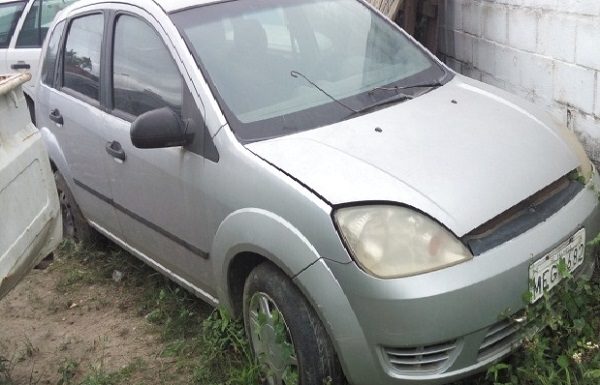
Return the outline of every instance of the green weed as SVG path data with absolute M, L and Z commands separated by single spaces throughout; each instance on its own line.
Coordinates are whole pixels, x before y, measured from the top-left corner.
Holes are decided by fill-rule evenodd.
M 58 369 L 59 379 L 56 385 L 73 385 L 73 379 L 77 373 L 78 364 L 75 360 L 67 359 L 62 363 Z
M 260 378 L 260 370 L 253 356 L 241 321 L 232 318 L 229 312 L 221 308 L 216 308 L 203 323 L 203 350 L 194 368 L 193 377 L 194 384 L 203 385 L 215 385 L 219 384 L 236 385 L 253 385 L 261 383 Z
M 201 304 L 197 298 L 183 289 L 167 281 L 159 280 L 150 287 L 146 287 L 145 294 L 146 299 L 144 304 L 142 304 L 142 309 L 151 310 L 146 316 L 147 320 L 156 325 L 160 325 L 163 338 L 167 341 L 191 338 L 201 333 L 202 316 L 206 311 L 208 305 Z
M 138 358 L 120 370 L 109 372 L 105 370 L 102 362 L 99 364 L 91 368 L 91 373 L 85 376 L 81 383 L 78 385 L 110 385 L 129 384 L 129 381 L 134 373 L 144 369 L 146 365 L 144 361 Z
M 4 357 L 0 356 L 0 385 L 13 385 L 15 384 L 12 378 L 12 362 Z
M 210 309 L 207 305 L 186 291 L 169 282 L 157 280 L 152 288 L 147 287 L 145 291 L 146 300 L 143 309 L 147 312 L 146 319 L 159 327 L 165 344 L 162 356 L 176 358 L 176 365 L 181 369 L 191 373 L 191 380 L 194 384 L 209 385 L 223 384 L 240 385 L 254 385 L 259 383 L 258 370 L 251 353 L 241 322 L 232 318 L 228 312 L 221 308 L 216 309 L 206 316 Z
M 533 336 L 524 339 L 523 346 L 506 360 L 491 367 L 485 376 L 462 382 L 462 384 L 529 385 L 598 385 L 600 381 L 600 297 L 600 283 L 596 281 L 589 282 L 575 279 L 568 273 L 564 265 L 560 269 L 565 281 L 553 289 L 552 297 L 547 296 L 534 305 L 526 309 L 527 319 L 531 320 L 529 332 L 539 330 Z
M 587 183 L 586 178 L 581 173 L 579 170 L 575 170 L 568 174 L 568 176 L 569 180 L 574 181 L 576 181 L 584 185 Z

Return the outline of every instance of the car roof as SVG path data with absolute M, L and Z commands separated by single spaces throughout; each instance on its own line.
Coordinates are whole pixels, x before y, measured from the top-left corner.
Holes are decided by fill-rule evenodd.
M 0 0 L 0 4 L 6 3 L 19 2 L 26 2 L 29 0 Z
M 219 2 L 224 0 L 148 0 L 154 2 L 161 6 L 166 12 L 170 12 L 185 8 Z M 6 3 L 17 2 L 27 2 L 30 0 L 0 0 L 0 4 Z M 106 0 L 102 1 L 95 1 L 98 2 L 106 2 Z M 121 2 L 127 3 L 127 1 L 123 1 Z M 90 2 L 86 2 L 86 4 L 90 4 Z
M 222 2 L 225 0 L 152 0 L 156 3 L 162 7 L 166 12 L 170 12 L 182 9 L 200 5 L 204 5 L 212 3 Z
M 188 8 L 206 5 L 213 3 L 227 2 L 236 0 L 78 0 L 71 4 L 60 12 L 56 17 L 57 20 L 66 18 L 71 12 L 83 8 L 100 4 L 119 4 L 123 5 L 130 4 L 144 8 L 149 3 L 154 4 L 161 8 L 164 12 L 169 13 Z M 0 0 L 0 3 L 15 1 L 34 1 L 32 0 Z

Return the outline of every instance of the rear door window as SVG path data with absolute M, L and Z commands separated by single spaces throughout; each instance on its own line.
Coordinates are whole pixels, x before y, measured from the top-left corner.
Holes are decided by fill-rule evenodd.
M 18 37 L 16 45 L 17 48 L 41 48 L 49 28 L 54 18 L 58 12 L 77 0 L 35 0 L 26 17 Z
M 67 88 L 93 100 L 99 101 L 100 95 L 100 74 L 101 50 L 104 27 L 104 18 L 102 14 L 95 14 L 77 18 L 72 21 L 70 26 L 65 45 L 63 63 L 64 61 L 63 87 Z
M 20 16 L 21 16 L 24 6 L 25 8 L 26 2 L 24 1 L 19 1 L 15 2 L 4 3 L 0 4 L 0 48 L 7 48 L 10 42 L 13 33 Z

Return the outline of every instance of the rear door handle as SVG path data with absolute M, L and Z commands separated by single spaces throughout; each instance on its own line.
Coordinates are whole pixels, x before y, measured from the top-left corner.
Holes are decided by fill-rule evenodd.
M 30 64 L 23 62 L 19 62 L 15 64 L 13 64 L 11 65 L 11 69 L 16 70 L 25 69 L 29 69 L 31 68 Z
M 50 112 L 49 116 L 50 120 L 51 120 L 57 124 L 62 126 L 64 124 L 64 120 L 63 117 L 58 109 L 54 109 Z
M 124 162 L 126 159 L 126 154 L 122 147 L 120 143 L 116 141 L 111 142 L 107 143 L 105 148 L 107 153 L 113 157 L 113 158 L 118 159 Z

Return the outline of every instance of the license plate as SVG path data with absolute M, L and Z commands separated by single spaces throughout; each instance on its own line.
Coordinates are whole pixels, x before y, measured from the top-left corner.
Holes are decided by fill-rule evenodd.
M 581 229 L 567 240 L 544 256 L 530 265 L 529 272 L 531 304 L 543 297 L 544 293 L 548 292 L 562 280 L 562 276 L 559 271 L 559 264 L 562 259 L 569 272 L 572 272 L 584 262 L 585 240 L 585 229 Z

